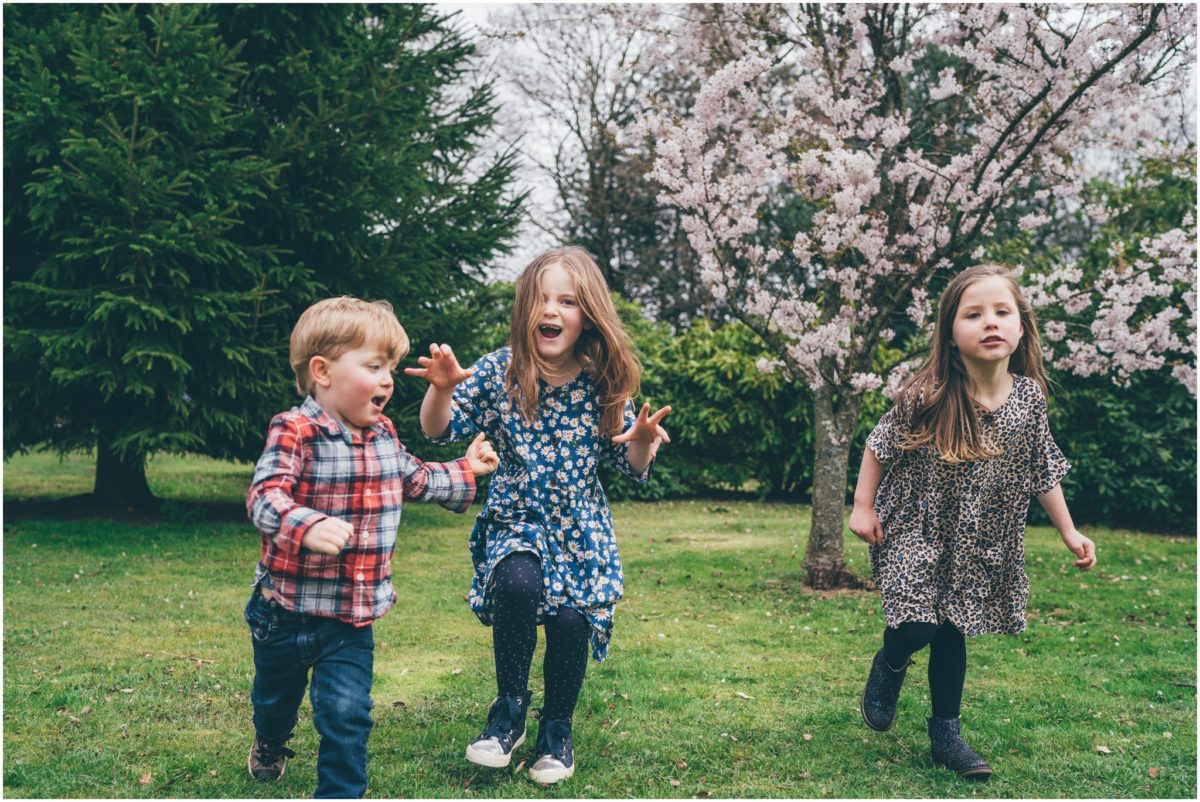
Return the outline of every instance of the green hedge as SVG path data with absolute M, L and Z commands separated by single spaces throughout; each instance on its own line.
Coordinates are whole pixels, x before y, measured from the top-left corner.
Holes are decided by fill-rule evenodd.
M 812 478 L 812 402 L 807 387 L 787 382 L 780 372 L 760 372 L 757 362 L 770 356 L 760 338 L 736 321 L 715 327 L 703 319 L 684 332 L 674 335 L 667 325 L 647 320 L 637 305 L 617 300 L 618 309 L 643 362 L 642 397 L 656 408 L 669 403 L 673 410 L 664 422 L 673 442 L 663 449 L 647 485 L 638 485 L 603 468 L 601 478 L 610 498 L 651 500 L 729 494 L 808 501 Z M 1194 531 L 1196 522 L 1196 401 L 1174 378 L 1164 373 L 1138 376 L 1124 388 L 1103 377 L 1056 376 L 1059 385 L 1052 390 L 1051 422 L 1056 439 L 1074 466 L 1063 484 L 1075 521 L 1165 531 Z M 513 296 L 510 284 L 493 284 L 461 300 L 458 331 L 434 333 L 440 341 L 450 341 L 465 362 L 504 344 Z M 417 417 L 423 384 L 413 381 L 396 421 L 403 437 L 424 458 L 446 458 L 461 453 L 461 446 L 437 448 L 423 441 Z M 876 391 L 866 396 L 851 454 L 847 490 L 850 499 L 867 434 L 891 403 Z M 1044 523 L 1044 514 L 1035 502 L 1030 515 Z M 427 352 L 427 343 L 414 344 L 415 353 Z

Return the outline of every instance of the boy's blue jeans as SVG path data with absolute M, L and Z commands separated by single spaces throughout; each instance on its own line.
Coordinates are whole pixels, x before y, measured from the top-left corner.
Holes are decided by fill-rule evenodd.
M 244 611 L 251 632 L 255 670 L 252 697 L 254 726 L 259 740 L 278 743 L 291 738 L 311 667 L 312 671 L 310 698 L 313 710 L 313 723 L 320 736 L 316 798 L 361 798 L 367 789 L 367 741 L 374 721 L 370 718 L 374 644 L 372 626 L 358 627 L 330 618 L 292 613 L 264 598 L 256 587 Z

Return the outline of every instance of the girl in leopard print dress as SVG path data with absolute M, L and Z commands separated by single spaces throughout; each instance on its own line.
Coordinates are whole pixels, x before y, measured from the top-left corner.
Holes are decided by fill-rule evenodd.
M 1082 571 L 1096 565 L 1094 543 L 1075 529 L 1059 483 L 1070 467 L 1051 436 L 1047 419 L 1046 380 L 1035 317 L 1017 282 L 1000 266 L 979 264 L 953 278 L 940 299 L 930 358 L 908 383 L 868 438 L 856 489 L 849 529 L 868 542 L 887 624 L 860 702 L 863 719 L 871 729 L 886 731 L 895 719 L 896 703 L 912 654 L 929 645 L 928 676 L 933 709 L 928 725 L 934 762 L 967 777 L 988 777 L 993 771 L 959 736 L 959 713 L 966 668 L 965 638 L 987 633 L 1016 633 L 1024 630 L 1028 582 L 1024 569 L 1023 536 L 1030 495 L 1037 497 Z

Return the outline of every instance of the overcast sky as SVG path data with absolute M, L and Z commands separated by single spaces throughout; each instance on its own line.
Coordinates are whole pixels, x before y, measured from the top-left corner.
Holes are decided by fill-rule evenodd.
M 493 278 L 512 280 L 539 253 L 548 248 L 563 244 L 552 241 L 546 233 L 525 222 L 521 228 L 511 256 L 500 256 L 490 273 Z M 435 8 L 450 12 L 459 11 L 462 26 L 471 38 L 477 36 L 480 30 L 487 26 L 489 14 L 495 13 L 514 4 L 494 3 L 435 3 Z M 526 162 L 518 171 L 517 178 L 520 190 L 530 190 L 530 198 L 526 205 L 531 213 L 554 207 L 554 191 L 548 184 L 549 179 Z M 495 86 L 503 117 L 505 105 L 522 102 L 497 75 Z M 532 137 L 525 140 L 525 146 L 536 145 Z

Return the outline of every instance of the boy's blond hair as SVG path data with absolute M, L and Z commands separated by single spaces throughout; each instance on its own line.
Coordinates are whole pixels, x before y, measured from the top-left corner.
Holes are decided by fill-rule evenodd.
M 332 361 L 361 346 L 369 340 L 382 345 L 389 360 L 396 364 L 407 355 L 410 346 L 408 337 L 395 315 L 391 304 L 385 300 L 367 301 L 349 296 L 341 296 L 320 301 L 307 308 L 297 322 L 290 336 L 290 362 L 296 376 L 296 386 L 301 396 L 313 393 L 313 381 L 309 371 L 310 360 L 315 356 L 322 356 Z

